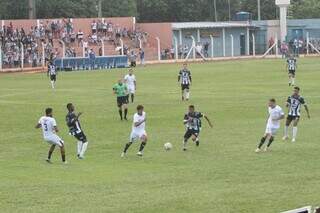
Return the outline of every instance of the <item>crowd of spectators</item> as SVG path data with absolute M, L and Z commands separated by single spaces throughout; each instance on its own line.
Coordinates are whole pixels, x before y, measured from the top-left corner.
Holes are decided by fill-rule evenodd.
M 57 19 L 55 20 L 39 20 L 35 26 L 16 28 L 11 21 L 8 25 L 0 27 L 0 41 L 2 56 L 2 63 L 4 68 L 17 68 L 22 66 L 22 60 L 24 67 L 32 67 L 41 66 L 43 63 L 43 54 L 46 62 L 52 60 L 59 56 L 63 56 L 62 49 L 62 41 L 65 45 L 65 57 L 73 57 L 82 56 L 82 51 L 85 50 L 84 54 L 87 56 L 96 49 L 97 55 L 102 56 L 103 53 L 101 45 L 102 40 L 112 46 L 121 54 L 123 53 L 129 56 L 133 54 L 141 55 L 140 45 L 147 43 L 147 33 L 137 30 L 133 31 L 121 26 L 102 19 L 92 21 L 91 25 L 91 29 L 87 29 L 83 30 L 78 28 L 77 33 L 72 19 Z M 122 49 L 120 39 L 125 41 Z M 100 47 L 95 49 L 95 46 Z M 144 50 L 142 56 L 144 57 Z M 44 54 L 42 51 L 44 48 Z

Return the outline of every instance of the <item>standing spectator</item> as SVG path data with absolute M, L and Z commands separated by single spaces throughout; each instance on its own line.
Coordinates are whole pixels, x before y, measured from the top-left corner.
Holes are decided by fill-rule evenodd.
M 209 57 L 209 53 L 208 55 L 209 49 L 209 42 L 206 42 L 204 45 L 204 55 L 207 59 Z
M 170 50 L 170 53 L 171 59 L 175 59 L 175 49 L 173 45 Z
M 95 60 L 96 56 L 94 51 L 92 50 L 94 49 L 90 49 L 89 55 L 90 63 L 91 67 L 90 68 L 91 70 L 95 69 Z
M 95 20 L 93 20 L 92 24 L 91 22 L 91 26 L 92 34 L 98 33 L 97 32 L 97 24 Z
M 136 67 L 136 62 L 137 56 L 134 51 L 133 49 L 130 53 L 129 57 L 130 67 Z
M 84 34 L 82 30 L 80 29 L 77 34 L 78 46 L 80 46 L 80 45 L 83 41 Z
M 145 64 L 145 53 L 143 49 L 141 47 L 139 51 L 140 59 L 140 64 L 143 65 Z

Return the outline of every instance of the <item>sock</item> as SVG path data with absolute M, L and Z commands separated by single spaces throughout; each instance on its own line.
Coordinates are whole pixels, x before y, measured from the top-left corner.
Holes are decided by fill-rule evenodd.
M 126 153 L 129 148 L 130 147 L 132 143 L 130 142 L 126 144 L 123 152 Z
M 77 144 L 77 155 L 79 156 L 80 155 L 83 143 L 80 141 L 78 141 Z
M 196 146 L 199 146 L 200 142 L 198 138 L 196 140 Z
M 291 78 L 293 79 L 291 81 L 293 86 L 295 83 L 295 78 Z
M 134 100 L 134 94 L 131 94 L 131 101 L 133 104 Z
M 51 81 L 51 85 L 54 90 L 54 81 Z
M 190 96 L 190 93 L 188 92 L 186 92 L 186 99 L 188 100 Z
M 187 145 L 187 140 L 185 138 L 183 141 L 183 148 L 186 149 Z
M 261 148 L 265 142 L 266 141 L 266 137 L 262 137 L 259 145 L 258 148 L 261 149 Z
M 274 141 L 274 137 L 272 135 L 267 145 L 267 147 L 270 147 L 273 141 Z
M 144 142 L 142 142 L 139 149 L 139 153 L 140 151 L 141 153 L 146 145 L 146 143 Z
M 82 144 L 82 148 L 80 154 L 81 157 L 83 157 L 87 149 L 88 143 L 89 142 L 86 142 Z
M 284 136 L 287 137 L 288 137 L 288 128 L 290 127 L 286 126 L 285 127 L 284 132 Z
M 122 110 L 120 108 L 119 113 L 121 120 L 123 119 Z
M 65 157 L 66 159 L 65 154 L 61 154 L 62 160 L 62 162 L 65 162 Z
M 298 127 L 293 127 L 293 134 L 292 135 L 293 139 L 295 139 L 297 135 Z
M 48 154 L 48 158 L 50 161 L 53 151 L 49 150 Z
M 127 117 L 128 109 L 125 109 L 124 112 L 124 118 L 127 119 Z

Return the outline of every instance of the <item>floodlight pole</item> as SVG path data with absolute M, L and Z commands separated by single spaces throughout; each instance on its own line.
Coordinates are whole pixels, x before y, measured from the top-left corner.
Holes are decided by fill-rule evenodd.
M 258 16 L 258 19 L 260 22 L 261 18 L 261 0 L 257 0 Z
M 211 45 L 211 58 L 215 57 L 214 56 L 214 45 L 213 47 L 214 43 L 214 39 L 212 35 L 210 35 Z
M 253 49 L 253 56 L 257 55 L 256 54 L 255 49 L 255 36 L 253 33 L 252 35 Z
M 157 40 L 158 56 L 158 60 L 161 61 L 161 47 L 160 38 L 158 37 L 154 38 Z
M 2 47 L 0 43 L 0 72 L 2 69 L 2 60 L 3 62 L 2 57 Z
M 121 51 L 121 55 L 124 55 L 124 43 L 122 39 L 120 37 L 119 41 L 120 39 Z
M 231 56 L 234 57 L 234 38 L 232 34 L 230 34 L 231 42 Z
M 226 55 L 226 48 L 225 50 L 226 44 L 225 32 L 225 28 L 222 29 L 223 37 L 223 57 L 227 56 Z
M 45 68 L 45 45 L 42 41 L 41 46 L 42 44 L 42 67 Z
M 175 53 L 175 59 L 178 60 L 178 41 L 176 37 L 174 35 L 173 39 L 174 39 Z
M 139 47 L 141 50 L 142 46 L 142 42 L 141 38 L 138 38 L 139 43 Z
M 196 44 L 194 36 L 190 35 L 192 36 L 190 36 L 192 40 L 192 48 L 193 50 L 192 49 L 193 53 L 193 59 L 197 58 L 196 57 Z
M 24 67 L 24 47 L 22 43 L 20 43 L 21 49 L 20 47 L 21 53 L 21 69 L 25 68 Z
M 307 32 L 306 35 L 307 39 L 306 37 L 307 46 L 306 44 L 307 50 L 307 55 L 309 55 L 309 42 L 310 44 L 309 32 Z
M 101 45 L 102 51 L 102 56 L 105 56 L 105 48 L 104 39 L 101 39 L 101 43 L 102 47 Z

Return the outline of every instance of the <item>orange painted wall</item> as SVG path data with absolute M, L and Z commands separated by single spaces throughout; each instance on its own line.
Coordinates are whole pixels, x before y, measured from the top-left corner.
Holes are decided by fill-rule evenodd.
M 83 30 L 85 34 L 89 34 L 91 31 L 91 24 L 93 20 L 99 20 L 99 18 L 76 18 L 72 20 L 74 21 L 73 22 L 76 33 L 79 29 Z M 134 21 L 133 17 L 113 17 L 111 18 L 105 18 L 106 21 L 120 26 L 124 28 L 124 27 L 130 30 L 133 30 L 134 22 Z M 5 26 L 9 26 L 10 22 L 12 22 L 14 28 L 20 28 L 22 27 L 28 32 L 31 27 L 32 26 L 36 26 L 37 24 L 37 20 L 31 20 L 25 19 L 27 20 L 4 20 L 4 24 Z M 48 20 L 50 22 L 54 20 L 63 20 L 63 18 L 59 18 L 61 19 L 40 19 L 45 25 Z
M 172 24 L 170 23 L 139 23 L 136 25 L 139 30 L 147 32 L 150 36 L 148 40 L 148 41 L 152 46 L 157 47 L 157 42 L 155 38 L 155 37 L 159 37 L 161 42 L 161 49 L 167 48 L 171 48 L 172 44 L 173 33 L 172 30 Z

